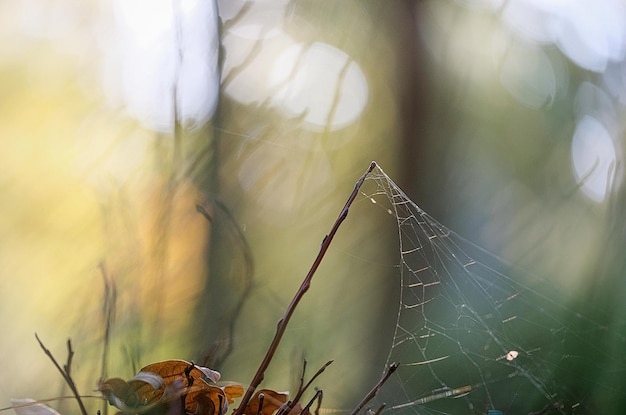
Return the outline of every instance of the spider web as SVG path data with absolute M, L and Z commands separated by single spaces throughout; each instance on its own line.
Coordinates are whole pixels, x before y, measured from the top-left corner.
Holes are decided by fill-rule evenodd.
M 410 200 L 378 166 L 368 177 L 362 190 L 363 196 L 396 220 L 398 230 L 400 297 L 392 343 L 386 361 L 387 368 L 392 362 L 400 362 L 400 367 L 384 386 L 371 406 L 374 410 L 385 402 L 385 412 L 393 411 L 394 415 L 417 414 L 501 414 L 595 413 L 598 408 L 620 395 L 620 385 L 600 384 L 597 376 L 588 375 L 605 367 L 622 374 L 625 366 L 620 353 L 612 357 L 601 339 L 606 337 L 607 328 L 558 303 L 558 292 L 551 292 L 547 281 L 518 282 L 501 262 L 440 224 Z M 603 389 L 604 403 L 593 402 L 592 390 Z

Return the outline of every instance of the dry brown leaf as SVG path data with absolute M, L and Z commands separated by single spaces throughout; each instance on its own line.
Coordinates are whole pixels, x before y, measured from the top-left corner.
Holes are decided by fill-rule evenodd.
M 254 396 L 250 400 L 244 411 L 244 414 L 249 415 L 256 415 L 259 413 L 260 395 L 263 394 L 263 403 L 260 414 L 263 415 L 271 415 L 276 411 L 287 401 L 288 395 L 287 393 L 277 392 L 267 389 L 263 389 L 256 392 Z
M 99 389 L 110 403 L 127 414 L 141 414 L 150 415 L 154 413 L 209 415 L 219 415 L 224 413 L 230 403 L 243 394 L 243 386 L 234 383 L 221 387 L 215 384 L 220 378 L 219 372 L 181 360 L 168 360 L 151 364 L 141 369 L 137 375 L 127 382 L 118 378 L 108 379 L 100 382 Z M 180 396 L 184 396 L 184 404 L 179 400 Z
M 235 383 L 231 383 L 222 387 L 227 398 L 229 404 L 232 404 L 236 398 L 243 396 L 244 392 L 244 387 L 240 384 Z

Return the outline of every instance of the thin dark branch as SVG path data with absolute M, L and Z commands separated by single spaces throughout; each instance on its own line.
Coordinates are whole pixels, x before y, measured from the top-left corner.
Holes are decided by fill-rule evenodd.
M 297 394 L 293 399 L 294 402 L 298 402 L 304 393 L 310 386 L 316 378 L 320 376 L 329 365 L 333 363 L 333 360 L 330 360 L 323 365 L 303 387 L 302 385 L 297 393 Z
M 71 345 L 71 341 L 68 337 L 67 343 L 68 353 L 67 363 L 64 365 L 64 369 L 68 377 L 71 377 L 71 365 L 74 354 L 74 352 Z
M 310 407 L 311 407 L 313 403 L 317 401 L 318 404 L 316 409 L 316 413 L 319 412 L 319 408 L 321 404 L 323 397 L 323 391 L 320 389 L 318 389 L 313 397 L 303 408 L 300 414 L 303 415 L 308 415 L 310 412 Z
M 244 275 L 245 279 L 244 283 L 245 285 L 239 300 L 234 307 L 231 318 L 229 319 L 226 348 L 219 357 L 214 360 L 211 367 L 219 367 L 232 351 L 234 347 L 234 332 L 237 321 L 242 309 L 252 290 L 252 280 L 254 273 L 254 262 L 252 252 L 248 244 L 246 237 L 239 226 L 237 226 L 237 221 L 231 212 L 225 204 L 216 198 L 212 198 L 209 202 L 216 208 L 226 215 L 229 224 L 237 237 L 237 241 L 240 245 L 242 253 L 244 257 L 245 270 Z M 205 206 L 198 204 L 195 209 L 211 224 L 213 221 L 212 216 L 207 210 Z
M 320 392 L 322 392 L 319 397 L 316 408 L 315 409 L 315 415 L 319 415 L 320 410 L 322 403 L 323 397 L 323 393 L 320 389 Z
M 298 393 L 304 389 L 304 380 L 306 372 L 307 361 L 305 358 L 303 361 L 303 366 L 299 384 L 298 389 Z
M 68 348 L 68 359 L 64 369 L 60 367 L 60 366 L 52 354 L 49 349 L 47 349 L 39 338 L 35 332 L 35 336 L 40 346 L 43 350 L 46 355 L 50 358 L 57 369 L 59 371 L 70 388 L 80 408 L 82 415 L 88 415 L 87 411 L 82 401 L 81 397 L 73 380 L 70 375 L 71 367 L 71 363 L 74 353 L 71 346 L 71 342 L 68 338 L 67 344 Z
M 117 294 L 115 281 L 109 276 L 104 262 L 101 262 L 99 266 L 104 284 L 104 300 L 102 312 L 103 312 L 104 324 L 104 333 L 101 366 L 101 378 L 104 379 L 108 377 L 108 358 L 111 334 L 113 326 L 116 307 L 116 302 Z M 104 406 L 104 415 L 108 415 L 108 406 Z
M 350 415 L 355 415 L 372 399 L 373 399 L 378 392 L 391 375 L 393 374 L 398 367 L 398 363 L 392 363 L 383 376 L 379 381 L 353 410 Z M 378 409 L 381 410 L 382 408 Z
M 379 406 L 379 408 L 372 414 L 375 415 L 380 415 L 380 414 L 385 407 L 386 406 L 383 402 L 383 404 Z
M 69 399 L 75 399 L 75 396 L 63 396 L 51 398 L 39 399 L 31 402 L 27 402 L 0 408 L 0 412 L 2 412 L 10 410 L 14 410 L 20 408 L 30 407 L 36 405 L 57 401 Z M 87 398 L 101 400 L 102 402 L 103 398 L 102 395 L 82 395 L 81 398 Z
M 261 415 L 264 403 L 264 396 L 266 396 L 262 393 L 260 393 L 258 397 L 258 402 L 259 402 L 258 406 L 257 413 L 256 415 Z
M 302 375 L 299 388 L 297 393 L 294 398 L 281 407 L 275 415 L 281 415 L 288 414 L 295 406 L 300 400 L 305 391 L 308 389 L 315 379 L 321 375 L 329 365 L 333 363 L 333 360 L 330 360 L 323 365 L 313 376 L 305 385 L 304 382 L 304 368 Z M 306 366 L 306 359 L 305 361 L 305 368 Z
M 228 20 L 224 21 L 223 25 L 224 27 L 224 31 L 228 31 L 231 27 L 240 22 L 240 21 L 250 10 L 253 5 L 254 1 L 247 0 L 236 14 L 235 16 Z
M 356 183 L 352 192 L 330 231 L 324 238 L 321 245 L 320 250 L 311 267 L 291 302 L 288 306 L 283 317 L 278 322 L 275 335 L 267 351 L 265 356 L 240 403 L 239 407 L 234 411 L 234 415 L 243 415 L 244 410 L 259 384 L 263 381 L 265 372 L 269 365 L 277 349 L 288 324 L 299 302 L 310 287 L 312 279 L 332 241 L 338 229 L 347 216 L 350 207 L 357 195 L 367 176 L 376 167 L 376 163 L 372 162 L 369 167 Z

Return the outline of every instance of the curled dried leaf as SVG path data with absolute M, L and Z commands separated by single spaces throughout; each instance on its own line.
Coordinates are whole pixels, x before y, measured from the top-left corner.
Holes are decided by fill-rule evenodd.
M 220 415 L 226 411 L 228 406 L 227 399 L 224 392 L 220 387 L 209 385 L 205 383 L 203 386 L 196 385 L 190 389 L 185 399 L 185 409 L 187 413 L 198 415 Z M 220 410 L 216 412 L 216 408 L 220 408 Z
M 264 415 L 271 415 L 279 409 L 282 405 L 286 403 L 289 394 L 282 392 L 277 392 L 267 389 L 263 389 L 256 392 L 254 396 L 250 400 L 243 413 L 247 415 L 255 415 L 259 414 Z M 263 394 L 262 406 L 259 398 Z
M 183 377 L 193 379 L 198 379 L 202 378 L 214 383 L 218 382 L 221 377 L 220 373 L 211 369 L 193 364 L 184 360 L 168 360 L 151 364 L 142 368 L 140 372 L 151 372 L 160 375 L 165 381 L 167 384 L 169 378 L 174 378 Z
M 230 403 L 243 394 L 243 387 L 238 384 L 231 384 L 221 387 L 216 384 L 220 377 L 219 372 L 181 360 L 170 360 L 151 364 L 141 369 L 138 374 L 127 382 L 118 378 L 114 378 L 101 381 L 98 388 L 109 402 L 126 414 L 143 414 L 148 415 L 165 413 L 169 414 L 220 415 L 224 414 Z
M 244 390 L 243 386 L 240 384 L 235 383 L 231 383 L 222 387 L 227 398 L 228 404 L 232 404 L 236 398 L 243 396 Z
M 125 412 L 130 412 L 133 408 L 137 408 L 148 403 L 141 403 L 139 396 L 136 392 L 135 387 L 137 385 L 132 385 L 120 378 L 111 378 L 99 382 L 98 389 L 110 404 Z

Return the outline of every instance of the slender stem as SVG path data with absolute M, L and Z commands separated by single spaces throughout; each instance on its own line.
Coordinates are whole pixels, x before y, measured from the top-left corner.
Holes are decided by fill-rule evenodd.
M 383 385 L 394 372 L 398 368 L 399 364 L 397 363 L 392 363 L 383 376 L 379 381 L 353 410 L 350 415 L 356 415 L 370 400 L 374 398 Z M 383 409 L 380 407 L 379 411 Z
M 113 328 L 116 304 L 116 284 L 112 277 L 109 276 L 104 262 L 101 262 L 99 266 L 104 283 L 104 300 L 103 307 L 104 327 L 105 325 L 104 333 L 102 354 L 101 367 L 101 378 L 105 380 L 108 376 L 108 360 L 111 335 L 112 328 Z M 108 415 L 108 405 L 105 405 L 103 411 L 104 415 Z
M 333 363 L 333 360 L 330 360 L 322 366 L 304 386 L 301 386 L 297 394 L 293 399 L 294 402 L 298 402 L 301 398 L 305 391 L 307 390 L 317 377 L 319 377 L 329 365 Z
M 320 406 L 321 406 L 321 402 L 323 398 L 323 391 L 320 389 L 318 389 L 313 397 L 303 408 L 301 412 L 301 414 L 303 414 L 308 415 L 310 412 L 310 408 L 316 400 L 318 404 L 316 411 L 317 413 Z
M 295 406 L 299 402 L 302 397 L 304 393 L 314 381 L 318 377 L 322 374 L 329 365 L 333 363 L 333 360 L 330 360 L 321 367 L 304 386 L 304 373 L 303 373 L 298 391 L 294 398 L 289 401 L 279 409 L 276 415 L 281 415 L 288 414 Z
M 375 415 L 380 415 L 380 414 L 385 407 L 386 406 L 384 403 L 372 414 Z
M 252 380 L 238 408 L 234 411 L 234 415 L 243 415 L 243 412 L 257 387 L 263 381 L 265 372 L 269 365 L 277 349 L 288 324 L 299 302 L 310 287 L 312 279 L 342 222 L 346 219 L 350 207 L 356 197 L 368 174 L 376 167 L 376 163 L 372 162 L 369 167 L 356 183 L 352 192 L 330 231 L 324 238 L 321 245 L 320 250 L 310 269 L 285 312 L 284 316 L 278 321 L 275 335 L 268 349 L 264 358 Z
M 53 363 L 61 374 L 73 393 L 76 400 L 80 408 L 82 415 L 88 415 L 85 407 L 82 401 L 81 397 L 73 380 L 70 375 L 71 365 L 72 358 L 74 353 L 71 347 L 71 342 L 68 338 L 67 347 L 68 345 L 68 360 L 66 365 L 64 365 L 64 368 L 61 368 L 52 354 L 49 349 L 47 349 L 39 338 L 36 333 L 35 336 L 41 347 L 47 356 L 51 359 Z

